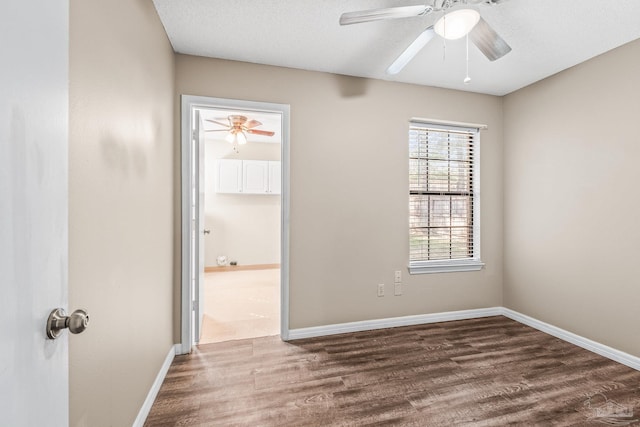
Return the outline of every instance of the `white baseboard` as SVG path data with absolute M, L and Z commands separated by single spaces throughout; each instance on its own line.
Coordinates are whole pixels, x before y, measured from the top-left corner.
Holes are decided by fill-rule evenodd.
M 143 427 L 143 426 L 155 400 L 162 384 L 170 367 L 175 355 L 179 353 L 180 345 L 176 344 L 171 347 L 158 373 L 136 418 L 132 426 L 133 427 Z
M 461 320 L 502 315 L 502 307 L 487 308 L 456 311 L 381 319 L 370 320 L 303 328 L 289 330 L 288 340 L 316 337 L 346 333 L 414 325 L 433 323 L 456 320 Z
M 640 358 L 589 339 L 541 321 L 502 306 L 502 315 L 516 321 L 539 330 L 553 336 L 620 363 L 632 368 L 640 371 Z
M 346 333 L 405 326 L 478 318 L 502 315 L 516 321 L 539 330 L 553 336 L 640 371 L 640 358 L 557 327 L 504 307 L 491 307 L 493 308 L 476 309 L 390 318 L 345 323 L 295 329 L 289 330 L 287 340 L 292 340 Z

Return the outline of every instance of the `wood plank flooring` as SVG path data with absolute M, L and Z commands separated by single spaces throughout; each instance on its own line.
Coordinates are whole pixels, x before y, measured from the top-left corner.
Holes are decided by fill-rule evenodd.
M 203 345 L 190 355 L 176 357 L 144 426 L 495 426 L 516 425 L 539 426 L 640 425 L 640 372 L 501 316 L 380 330 L 301 340 L 285 343 L 276 336 Z

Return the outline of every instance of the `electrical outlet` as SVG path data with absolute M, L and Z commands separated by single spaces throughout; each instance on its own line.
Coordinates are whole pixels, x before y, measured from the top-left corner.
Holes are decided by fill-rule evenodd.
M 394 286 L 394 295 L 397 296 L 401 296 L 402 294 L 402 283 L 395 283 Z
M 402 272 L 398 270 L 399 271 L 395 271 L 395 278 L 394 282 L 397 283 L 401 283 L 402 281 Z
M 378 284 L 377 292 L 377 296 L 380 297 L 384 297 L 385 293 L 385 285 L 383 284 Z

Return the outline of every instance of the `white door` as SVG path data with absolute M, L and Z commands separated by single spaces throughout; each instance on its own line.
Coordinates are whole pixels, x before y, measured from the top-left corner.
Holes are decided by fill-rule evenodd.
M 51 310 L 58 307 L 67 309 L 68 221 L 68 0 L 4 0 L 0 18 L 0 53 L 3 63 L 0 81 L 0 325 L 0 343 L 0 426 L 67 426 L 69 421 L 68 406 L 68 332 L 55 340 L 47 339 L 45 332 L 46 321 Z

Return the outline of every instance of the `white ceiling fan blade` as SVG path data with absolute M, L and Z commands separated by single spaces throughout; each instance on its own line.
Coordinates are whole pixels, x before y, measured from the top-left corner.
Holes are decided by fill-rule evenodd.
M 387 74 L 393 75 L 399 73 L 414 57 L 435 35 L 434 26 L 430 26 L 418 36 L 392 64 L 386 69 Z
M 474 5 L 479 4 L 483 4 L 491 6 L 499 4 L 507 0 L 466 0 L 466 3 Z
M 478 48 L 490 61 L 494 61 L 509 53 L 512 49 L 493 29 L 484 19 L 480 18 L 479 22 L 477 23 L 469 34 L 470 39 Z
M 414 6 L 409 6 L 389 8 L 375 9 L 352 12 L 343 13 L 340 18 L 340 25 L 347 25 L 359 23 L 368 22 L 379 20 L 390 19 L 413 17 L 426 14 L 432 11 L 433 7 L 429 5 L 418 5 Z

